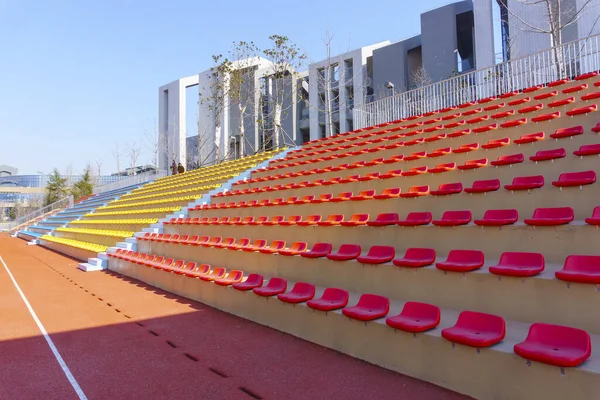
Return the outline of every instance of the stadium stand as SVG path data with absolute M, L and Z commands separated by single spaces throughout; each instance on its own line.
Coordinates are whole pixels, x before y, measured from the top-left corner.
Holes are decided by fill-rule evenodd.
M 198 169 L 186 173 L 160 178 L 154 181 L 121 193 L 118 197 L 100 203 L 99 199 L 94 203 L 97 207 L 81 214 L 81 208 L 69 213 L 70 219 L 64 219 L 59 216 L 49 223 L 53 226 L 51 234 L 40 232 L 38 239 L 41 245 L 83 261 L 89 260 L 102 265 L 103 258 L 98 258 L 98 254 L 133 237 L 134 233 L 150 227 L 171 214 L 176 218 L 183 218 L 187 213 L 187 206 L 200 202 L 211 191 L 221 190 L 230 180 L 237 179 L 241 174 L 276 155 L 279 151 L 273 151 Z M 98 265 L 86 265 L 82 267 L 92 269 Z M 123 242 L 122 246 L 132 246 Z
M 482 399 L 511 398 L 594 398 L 600 390 L 600 352 L 600 320 L 594 317 L 599 304 L 600 264 L 597 244 L 600 189 L 597 184 L 599 138 L 597 132 L 598 74 L 587 75 L 413 117 L 310 142 L 233 183 L 230 190 L 212 192 L 209 203 L 190 206 L 186 214 L 169 217 L 160 232 L 136 232 L 135 247 L 108 250 L 108 268 L 155 286 L 377 364 Z M 188 187 L 184 175 L 162 194 L 165 186 L 142 188 L 91 215 L 85 228 L 96 229 L 92 221 L 138 211 L 148 216 L 161 201 Z M 86 233 L 69 233 L 69 238 L 87 238 Z M 140 192 L 157 194 L 142 199 Z

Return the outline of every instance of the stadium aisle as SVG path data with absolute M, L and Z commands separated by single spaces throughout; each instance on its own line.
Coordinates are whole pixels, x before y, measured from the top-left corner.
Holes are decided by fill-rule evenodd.
M 9 266 L 88 397 L 144 398 L 271 399 L 355 399 L 362 398 L 431 400 L 462 399 L 466 397 L 431 384 L 392 372 L 265 327 L 109 272 L 85 273 L 76 269 L 77 262 L 36 246 L 26 246 L 23 241 L 0 236 L 0 252 Z M 13 248 L 10 254 L 4 249 Z

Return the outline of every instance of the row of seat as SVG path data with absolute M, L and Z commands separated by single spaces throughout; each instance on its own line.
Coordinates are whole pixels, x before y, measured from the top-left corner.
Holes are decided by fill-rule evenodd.
M 92 220 L 94 221 L 86 220 L 75 220 L 70 222 L 70 225 L 90 224 L 91 223 L 98 225 L 116 225 L 139 224 L 153 224 L 158 222 L 158 218 L 134 218 L 132 219 L 123 219 L 119 220 L 115 219 L 99 220 Z
M 405 218 L 401 219 L 398 213 L 386 213 L 378 214 L 376 218 L 371 220 L 368 213 L 353 214 L 348 220 L 344 220 L 344 214 L 331 214 L 324 220 L 320 214 L 312 214 L 303 219 L 301 215 L 283 216 L 275 216 L 271 219 L 267 216 L 225 217 L 202 217 L 172 218 L 164 223 L 168 225 L 199 225 L 206 226 L 210 225 L 289 226 L 343 226 L 350 227 L 363 225 L 377 227 L 394 225 L 405 226 L 419 226 L 431 224 L 438 226 L 456 226 L 469 224 L 473 218 L 470 210 L 452 210 L 443 212 L 441 219 L 433 220 L 432 212 L 409 212 Z M 570 207 L 535 208 L 532 217 L 524 219 L 525 224 L 533 226 L 553 226 L 567 224 L 574 221 L 574 210 Z M 493 209 L 485 211 L 483 218 L 473 220 L 476 225 L 483 226 L 501 226 L 514 224 L 518 221 L 519 215 L 517 209 Z M 594 208 L 591 218 L 585 218 L 585 223 L 596 226 L 600 226 L 600 205 Z
M 122 238 L 130 237 L 134 235 L 134 232 L 130 231 L 112 230 L 100 229 L 78 228 L 74 228 L 63 227 L 54 229 L 56 232 L 60 232 L 80 234 L 87 234 L 92 235 L 113 237 Z
M 97 253 L 104 252 L 107 250 L 107 246 L 98 244 L 85 242 L 72 239 L 57 237 L 48 235 L 44 235 L 39 238 L 41 239 L 50 242 L 69 246 L 75 248 L 89 251 Z
M 315 300 L 316 286 L 306 282 L 298 282 L 287 292 L 288 282 L 284 278 L 273 277 L 264 285 L 264 276 L 257 274 L 251 274 L 243 281 L 244 272 L 240 270 L 231 270 L 227 272 L 224 268 L 191 262 L 138 253 L 129 254 L 122 251 L 110 254 L 109 257 L 125 260 L 139 265 L 214 283 L 221 286 L 231 286 L 238 291 L 251 291 L 255 294 L 264 297 L 277 297 L 280 301 L 293 304 L 304 303 L 312 309 L 328 312 L 341 309 L 342 314 L 349 318 L 361 321 L 373 321 L 387 316 L 390 309 L 390 300 L 386 297 L 375 294 L 362 294 L 355 305 L 348 306 L 349 294 L 346 290 L 335 288 L 326 288 L 321 297 Z M 530 326 L 528 335 L 525 341 L 514 346 L 515 353 L 527 359 L 562 367 L 574 367 L 579 365 L 591 356 L 591 339 L 587 332 L 577 328 L 539 323 L 535 323 Z M 502 317 L 485 313 L 470 311 L 464 311 L 459 314 L 456 325 L 441 330 L 442 337 L 452 342 L 478 348 L 489 347 L 502 341 L 506 333 L 506 323 Z M 386 318 L 386 324 L 393 328 L 416 334 L 436 328 L 441 320 L 441 310 L 435 305 L 417 302 L 406 302 L 400 314 Z
M 476 102 L 468 102 L 455 107 L 450 107 L 440 110 L 410 117 L 404 120 L 398 120 L 380 124 L 372 127 L 364 128 L 349 132 L 337 135 L 335 137 L 319 139 L 306 143 L 302 149 L 289 152 L 288 158 L 294 157 L 303 153 L 310 153 L 317 149 L 368 138 L 392 131 L 407 129 L 411 129 L 415 127 L 431 124 L 439 120 L 445 121 L 456 118 L 462 115 L 460 109 L 469 108 L 478 104 L 485 104 L 497 99 L 506 99 L 518 95 L 518 92 L 510 92 L 495 98 L 493 97 L 482 99 Z M 555 96 L 559 93 L 555 90 L 549 92 L 534 96 L 534 100 L 544 100 Z M 584 83 L 565 89 L 566 93 L 571 93 L 587 89 L 587 84 Z M 529 96 L 524 98 L 509 102 L 509 106 L 516 106 L 532 100 Z M 416 120 L 446 113 L 455 110 L 460 111 L 457 113 L 423 121 L 416 121 Z M 485 107 L 484 111 L 492 111 L 504 107 L 505 103 L 500 103 Z M 582 102 L 599 97 L 600 93 L 590 93 L 581 98 Z M 523 92 L 529 94 L 544 88 L 540 86 L 534 86 Z M 479 109 L 467 111 L 465 116 L 469 116 L 482 111 Z M 375 130 L 375 132 L 368 132 L 359 136 L 349 137 L 350 136 L 370 130 Z M 401 124 L 405 122 L 411 122 L 411 123 L 398 126 L 390 130 L 390 126 Z M 596 82 L 594 86 L 600 86 L 600 82 Z M 387 128 L 384 130 L 377 130 L 380 128 Z M 592 77 L 586 75 L 586 79 Z M 535 110 L 524 110 L 530 112 Z
M 135 210 L 113 211 L 98 211 L 91 213 L 85 214 L 83 220 L 88 217 L 105 216 L 132 215 L 137 215 L 142 214 L 146 215 L 154 213 L 159 213 L 166 214 L 179 211 L 181 210 L 181 206 L 171 206 L 169 207 L 162 207 L 143 209 Z
M 391 262 L 397 266 L 415 268 L 432 265 L 436 259 L 435 249 L 426 248 L 409 248 L 403 257 L 397 259 L 394 246 L 373 245 L 363 256 L 361 246 L 357 244 L 342 244 L 335 253 L 330 243 L 316 243 L 311 250 L 306 242 L 298 241 L 288 246 L 284 240 L 274 240 L 269 244 L 265 239 L 257 239 L 252 242 L 250 238 L 241 238 L 238 242 L 233 236 L 228 238 L 191 235 L 147 234 L 137 239 L 142 241 L 208 247 L 220 249 L 237 250 L 267 254 L 278 254 L 284 256 L 301 256 L 305 258 L 318 258 L 325 257 L 330 260 L 339 261 L 355 260 L 364 264 L 382 264 Z M 499 275 L 525 277 L 539 274 L 544 268 L 544 260 L 541 254 L 517 252 L 505 252 L 501 257 L 500 264 L 490 267 L 490 272 Z M 570 282 L 591 283 L 600 284 L 600 256 L 572 255 L 566 258 L 563 270 L 556 272 L 556 278 Z M 451 250 L 446 260 L 436 263 L 436 268 L 444 271 L 459 272 L 471 272 L 484 266 L 484 252 L 476 250 Z
M 447 147 L 436 149 L 429 153 L 425 151 L 419 151 L 406 155 L 394 155 L 387 158 L 379 158 L 368 161 L 358 161 L 352 164 L 345 163 L 322 168 L 317 168 L 290 173 L 284 173 L 235 182 L 234 186 L 250 183 L 257 183 L 304 176 L 317 175 L 323 173 L 367 167 L 384 164 L 392 164 L 404 161 L 412 161 L 420 159 L 441 157 L 452 153 L 456 154 L 465 153 L 481 149 L 489 150 L 510 145 L 511 141 L 509 137 L 498 139 L 493 139 L 483 144 L 477 142 L 461 145 L 454 149 Z M 418 139 L 408 142 L 398 142 L 386 145 L 386 148 L 405 147 L 437 140 L 443 138 L 469 134 L 470 130 L 462 130 L 449 134 L 439 134 L 426 139 Z M 564 147 L 550 150 L 539 151 L 528 159 L 536 162 L 563 158 L 567 155 Z M 556 140 L 583 134 L 584 130 L 582 126 L 559 129 L 549 136 Z M 521 145 L 540 141 L 546 138 L 545 132 L 538 132 L 522 135 L 512 143 Z M 587 144 L 582 146 L 572 154 L 578 156 L 583 156 L 600 154 L 600 144 Z M 470 169 L 487 166 L 487 158 L 477 160 L 469 160 L 458 169 Z M 519 158 L 518 162 L 523 162 L 525 158 L 521 152 L 510 156 L 500 156 L 489 164 L 496 166 L 504 165 L 505 158 Z M 339 155 L 330 155 L 327 159 L 338 159 L 358 154 L 344 153 Z M 361 150 L 361 154 L 379 152 L 381 148 L 377 147 L 366 150 Z M 600 133 L 600 122 L 591 131 Z
M 430 190 L 429 185 L 411 186 L 407 192 L 402 193 L 401 188 L 386 188 L 379 194 L 373 189 L 363 190 L 356 195 L 352 192 L 342 192 L 334 197 L 332 193 L 325 193 L 317 197 L 313 195 L 306 195 L 301 198 L 293 195 L 287 199 L 281 198 L 234 202 L 197 205 L 187 210 L 191 211 L 221 209 L 273 206 L 285 205 L 314 204 L 329 202 L 376 200 L 395 198 L 411 198 L 429 195 L 444 196 L 458 194 L 464 191 L 469 194 L 490 192 L 500 190 L 501 184 L 499 179 L 474 181 L 471 187 L 464 188 L 462 182 L 457 182 L 440 184 L 436 190 Z M 597 178 L 596 172 L 592 170 L 573 172 L 565 172 L 560 174 L 557 180 L 552 181 L 552 185 L 559 188 L 572 187 L 580 187 L 595 183 Z M 533 176 L 519 176 L 514 178 L 510 184 L 503 185 L 505 189 L 512 191 L 530 190 L 540 188 L 545 185 L 544 175 L 535 175 Z M 303 187 L 312 187 L 316 185 L 306 185 Z M 320 182 L 317 186 L 324 186 Z

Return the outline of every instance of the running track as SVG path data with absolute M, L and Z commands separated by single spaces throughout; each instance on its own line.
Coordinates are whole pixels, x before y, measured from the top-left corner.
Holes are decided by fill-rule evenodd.
M 89 399 L 180 399 L 184 398 L 213 399 L 376 399 L 443 400 L 466 399 L 463 395 L 384 369 L 189 300 L 175 296 L 117 274 L 108 272 L 85 273 L 76 269 L 77 262 L 37 246 L 27 246 L 24 241 L 0 233 L 0 256 L 5 262 L 83 393 Z M 0 399 L 26 398 L 69 399 L 80 398 L 55 357 L 4 267 L 0 262 L 0 390 Z

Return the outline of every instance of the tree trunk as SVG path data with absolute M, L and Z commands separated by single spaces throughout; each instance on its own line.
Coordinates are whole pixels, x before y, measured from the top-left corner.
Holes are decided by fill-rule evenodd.
M 282 109 L 282 105 L 277 102 L 276 102 L 275 107 L 273 124 L 274 124 L 273 135 L 273 139 L 272 140 L 274 149 L 279 147 L 279 141 L 281 129 L 281 121 Z
M 243 157 L 245 154 L 244 150 L 245 140 L 245 134 L 244 117 L 246 109 L 246 106 L 241 104 L 238 104 L 240 114 L 239 131 L 239 157 Z

